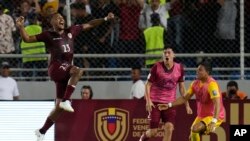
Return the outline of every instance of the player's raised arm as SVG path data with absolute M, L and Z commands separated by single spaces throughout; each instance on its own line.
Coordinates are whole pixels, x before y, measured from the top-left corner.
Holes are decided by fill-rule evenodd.
M 92 20 L 91 21 L 87 23 L 82 25 L 83 26 L 83 30 L 87 30 L 91 28 L 93 28 L 100 25 L 105 22 L 111 20 L 115 18 L 113 13 L 109 13 L 105 18 L 96 19 Z
M 37 40 L 35 36 L 29 36 L 27 32 L 25 31 L 24 24 L 24 20 L 25 20 L 23 16 L 21 16 L 17 18 L 16 23 L 16 24 L 20 31 L 20 34 L 24 42 L 28 42 L 28 43 L 32 42 L 36 42 Z

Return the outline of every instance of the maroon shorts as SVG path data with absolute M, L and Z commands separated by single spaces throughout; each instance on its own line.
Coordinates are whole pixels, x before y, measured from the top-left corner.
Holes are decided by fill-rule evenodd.
M 175 108 L 171 108 L 167 110 L 160 111 L 157 106 L 157 104 L 160 104 L 158 103 L 154 103 L 155 107 L 154 109 L 153 107 L 149 117 L 150 119 L 150 126 L 151 130 L 153 128 L 157 128 L 159 127 L 160 119 L 161 119 L 163 123 L 170 122 L 173 124 L 175 123 L 176 110 Z
M 56 84 L 56 88 L 57 98 L 63 98 L 67 85 L 68 81 L 70 77 L 70 70 L 72 67 L 72 65 L 68 63 L 62 63 L 58 62 L 54 61 L 56 62 L 52 62 L 49 67 L 48 73 L 51 78 L 55 83 Z

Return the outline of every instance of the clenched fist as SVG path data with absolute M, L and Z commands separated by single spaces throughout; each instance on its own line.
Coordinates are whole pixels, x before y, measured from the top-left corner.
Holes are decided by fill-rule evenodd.
M 23 16 L 21 16 L 17 18 L 16 21 L 16 26 L 19 28 L 24 26 L 24 20 L 25 20 Z

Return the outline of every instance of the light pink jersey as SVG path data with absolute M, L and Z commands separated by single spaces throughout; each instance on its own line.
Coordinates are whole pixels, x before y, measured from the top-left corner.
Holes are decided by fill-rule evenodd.
M 223 103 L 221 94 L 217 82 L 211 77 L 209 77 L 207 81 L 208 82 L 203 83 L 199 80 L 195 80 L 192 85 L 191 88 L 192 93 L 194 93 L 196 97 L 197 105 L 197 116 L 201 118 L 203 118 L 209 116 L 213 116 L 215 108 L 212 99 L 215 98 L 220 98 L 220 106 L 219 119 L 223 120 L 225 115 L 225 111 Z
M 150 89 L 150 97 L 152 101 L 152 102 L 167 103 L 175 101 L 176 97 L 176 91 L 178 82 L 183 82 L 184 80 L 184 70 L 182 65 L 178 63 L 174 63 L 173 67 L 169 70 L 168 70 L 164 64 L 164 62 L 157 62 L 152 68 L 150 73 L 148 81 L 152 83 L 152 85 Z

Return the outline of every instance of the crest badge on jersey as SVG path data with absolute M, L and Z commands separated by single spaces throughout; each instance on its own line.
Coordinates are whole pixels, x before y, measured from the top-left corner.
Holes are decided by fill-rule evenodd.
M 72 34 L 70 33 L 68 33 L 68 37 L 71 39 L 72 38 Z
M 216 96 L 218 94 L 216 90 L 213 90 L 212 92 L 213 96 Z
M 94 114 L 94 123 L 95 133 L 98 140 L 99 141 L 125 141 L 128 135 L 129 129 L 129 112 L 123 109 L 117 108 L 104 108 L 102 109 L 96 110 Z

